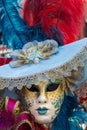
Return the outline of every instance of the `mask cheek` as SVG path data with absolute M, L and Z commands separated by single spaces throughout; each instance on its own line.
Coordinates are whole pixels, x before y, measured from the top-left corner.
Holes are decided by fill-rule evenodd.
M 50 102 L 54 107 L 56 110 L 57 111 L 59 111 L 64 99 L 64 91 L 62 90 L 61 92 L 61 88 L 59 88 L 56 90 L 51 92 L 47 92 L 47 96 Z
M 36 92 L 32 92 L 26 89 L 23 91 L 23 96 L 24 94 L 23 98 L 25 110 L 29 110 L 31 106 L 32 107 L 33 106 L 36 99 L 37 93 Z M 26 104 L 26 105 L 25 106 L 25 104 Z

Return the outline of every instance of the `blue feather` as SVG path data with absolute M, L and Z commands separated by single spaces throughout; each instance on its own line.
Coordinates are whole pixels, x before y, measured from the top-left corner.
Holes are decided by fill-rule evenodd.
M 64 101 L 61 108 L 59 113 L 55 119 L 53 123 L 52 130 L 84 130 L 81 128 L 83 127 L 78 124 L 81 123 L 79 124 L 83 123 L 87 124 L 87 113 L 82 110 L 79 106 L 79 104 L 76 98 L 76 96 L 73 97 L 67 96 L 65 94 Z
M 20 8 L 18 4 L 17 0 L 0 0 L 0 20 L 2 33 L 3 43 L 4 44 L 12 48 L 13 49 L 21 49 L 24 45 L 25 44 L 30 41 L 37 40 L 39 41 L 48 39 L 48 38 L 44 32 L 43 33 L 41 27 L 33 26 L 35 27 L 28 27 L 25 22 L 22 18 L 19 12 L 20 10 Z
M 87 125 L 87 113 L 83 111 L 79 106 L 72 114 L 71 112 L 71 116 L 69 118 L 69 124 L 71 129 L 69 130 L 83 130 L 82 125 L 83 124 Z

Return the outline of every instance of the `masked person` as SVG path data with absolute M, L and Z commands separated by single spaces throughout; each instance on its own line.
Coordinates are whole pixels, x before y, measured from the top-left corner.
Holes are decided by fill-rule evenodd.
M 0 89 L 8 88 L 11 92 L 10 96 L 5 98 L 5 99 L 1 97 L 0 114 L 0 129 L 13 130 L 57 130 L 82 130 L 86 128 L 87 122 L 87 114 L 80 105 L 74 92 L 76 88 L 79 84 L 87 79 L 86 69 L 87 63 L 87 39 L 79 40 L 81 41 L 74 42 L 68 45 L 60 46 L 66 43 L 67 35 L 70 41 L 70 33 L 67 31 L 64 31 L 64 25 L 63 28 L 60 26 L 63 21 L 57 26 L 57 16 L 58 10 L 52 10 L 56 6 L 57 1 L 52 2 L 52 1 L 25 1 L 23 4 L 23 8 L 24 12 L 18 11 L 19 7 L 16 1 L 5 0 L 0 2 L 1 14 L 1 20 L 3 39 L 3 43 L 9 46 L 15 50 L 10 54 L 13 59 L 9 64 L 0 67 Z M 61 16 L 62 18 L 63 13 L 69 16 L 74 13 L 74 10 L 69 12 L 62 10 Z M 15 100 L 14 91 L 12 91 L 16 89 L 19 96 L 18 100 Z M 58 6 L 64 4 L 62 7 L 66 7 L 65 1 L 58 1 Z M 30 3 L 28 11 L 30 13 L 25 14 L 27 8 L 25 8 L 28 3 L 26 5 L 26 2 Z M 70 3 L 72 7 L 76 10 L 76 3 L 74 7 L 73 6 L 75 2 L 71 4 L 70 0 L 68 5 Z M 30 21 L 28 21 L 26 16 L 29 14 Z M 77 20 L 78 26 L 81 20 L 77 18 Z M 33 14 L 35 13 L 38 8 L 37 16 Z M 47 12 L 49 19 L 45 17 Z M 44 19 L 50 21 L 45 23 Z M 64 43 L 63 40 L 63 33 L 65 32 L 64 37 Z M 44 9 L 49 9 L 44 13 Z M 79 0 L 78 1 L 81 6 L 81 1 Z M 61 9 L 59 6 L 55 9 Z M 22 16 L 19 15 L 19 12 L 21 12 Z M 73 22 L 74 18 L 71 17 Z M 26 20 L 27 22 L 27 26 L 25 23 Z M 54 19 L 51 22 L 50 19 Z M 79 18 L 82 16 L 81 13 Z M 81 9 L 79 11 L 83 12 Z M 76 33 L 74 38 L 76 38 Z M 67 29 L 69 28 L 68 24 Z M 25 20 L 24 22 L 23 17 Z M 66 25 L 65 29 L 66 30 Z

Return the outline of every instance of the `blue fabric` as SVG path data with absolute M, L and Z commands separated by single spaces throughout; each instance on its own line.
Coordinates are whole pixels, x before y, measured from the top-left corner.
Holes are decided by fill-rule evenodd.
M 63 104 L 62 105 L 61 109 L 58 115 L 54 121 L 53 123 L 52 130 L 82 130 L 82 126 L 81 128 L 79 124 L 78 126 L 78 122 L 82 123 L 86 122 L 87 124 L 87 113 L 86 113 L 79 107 L 79 103 L 77 101 L 76 96 L 72 97 L 71 96 L 67 96 L 65 95 Z M 72 121 L 69 120 L 72 119 Z

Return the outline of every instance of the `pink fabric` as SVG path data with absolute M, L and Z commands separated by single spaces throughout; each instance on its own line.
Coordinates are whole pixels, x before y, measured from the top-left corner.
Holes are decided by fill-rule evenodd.
M 29 119 L 29 114 L 25 112 L 23 113 L 21 113 L 18 118 L 16 122 L 17 126 L 20 124 L 21 124 L 19 128 L 18 126 L 18 130 L 24 130 L 25 128 L 31 130 L 32 130 L 30 123 L 31 124 L 30 120 L 31 121 L 30 117 Z M 20 123 L 23 122 L 22 124 Z M 26 121 L 27 121 L 27 122 L 26 123 Z M 28 122 L 29 122 L 29 123 L 28 124 Z
M 0 130 L 5 130 L 3 129 L 8 130 L 9 130 L 9 128 L 13 126 L 15 122 L 14 119 L 14 117 L 9 113 L 4 110 L 0 113 Z
M 6 107 L 6 111 L 5 109 L 0 112 L 0 130 L 6 129 L 4 130 L 9 130 L 11 126 L 12 127 L 15 123 L 15 118 L 13 114 L 14 107 L 17 101 L 13 99 L 9 98 L 8 97 L 8 101 L 6 105 L 8 105 Z
M 39 124 L 35 122 L 33 117 L 27 112 L 21 112 L 15 122 L 15 115 L 13 115 L 13 111 L 15 104 L 17 101 L 13 99 L 9 98 L 8 97 L 7 112 L 6 110 L 2 110 L 0 113 L 0 130 L 4 130 L 2 129 L 8 130 L 14 126 L 15 124 L 15 128 L 13 128 L 13 130 L 17 128 L 19 130 L 32 130 L 32 128 L 35 130 L 49 130 L 47 128 L 42 125 Z
M 13 99 L 9 98 L 8 100 L 7 109 L 8 112 L 12 113 L 14 109 L 15 105 L 17 101 Z
M 31 130 L 34 129 L 34 130 L 48 130 L 48 128 L 47 127 L 45 127 L 42 125 L 35 122 L 34 118 L 29 113 L 23 112 L 19 116 L 16 123 L 17 125 L 21 124 L 20 127 L 18 127 L 18 130 L 25 130 L 26 127 L 26 130 Z M 24 121 L 24 123 L 21 124 L 21 122 L 23 122 Z M 25 120 L 27 120 L 25 121 Z M 26 121 L 28 121 L 26 122 Z
M 17 124 L 21 122 L 22 120 L 26 120 L 27 119 L 28 121 L 29 117 L 29 114 L 27 113 L 21 113 L 17 120 Z

